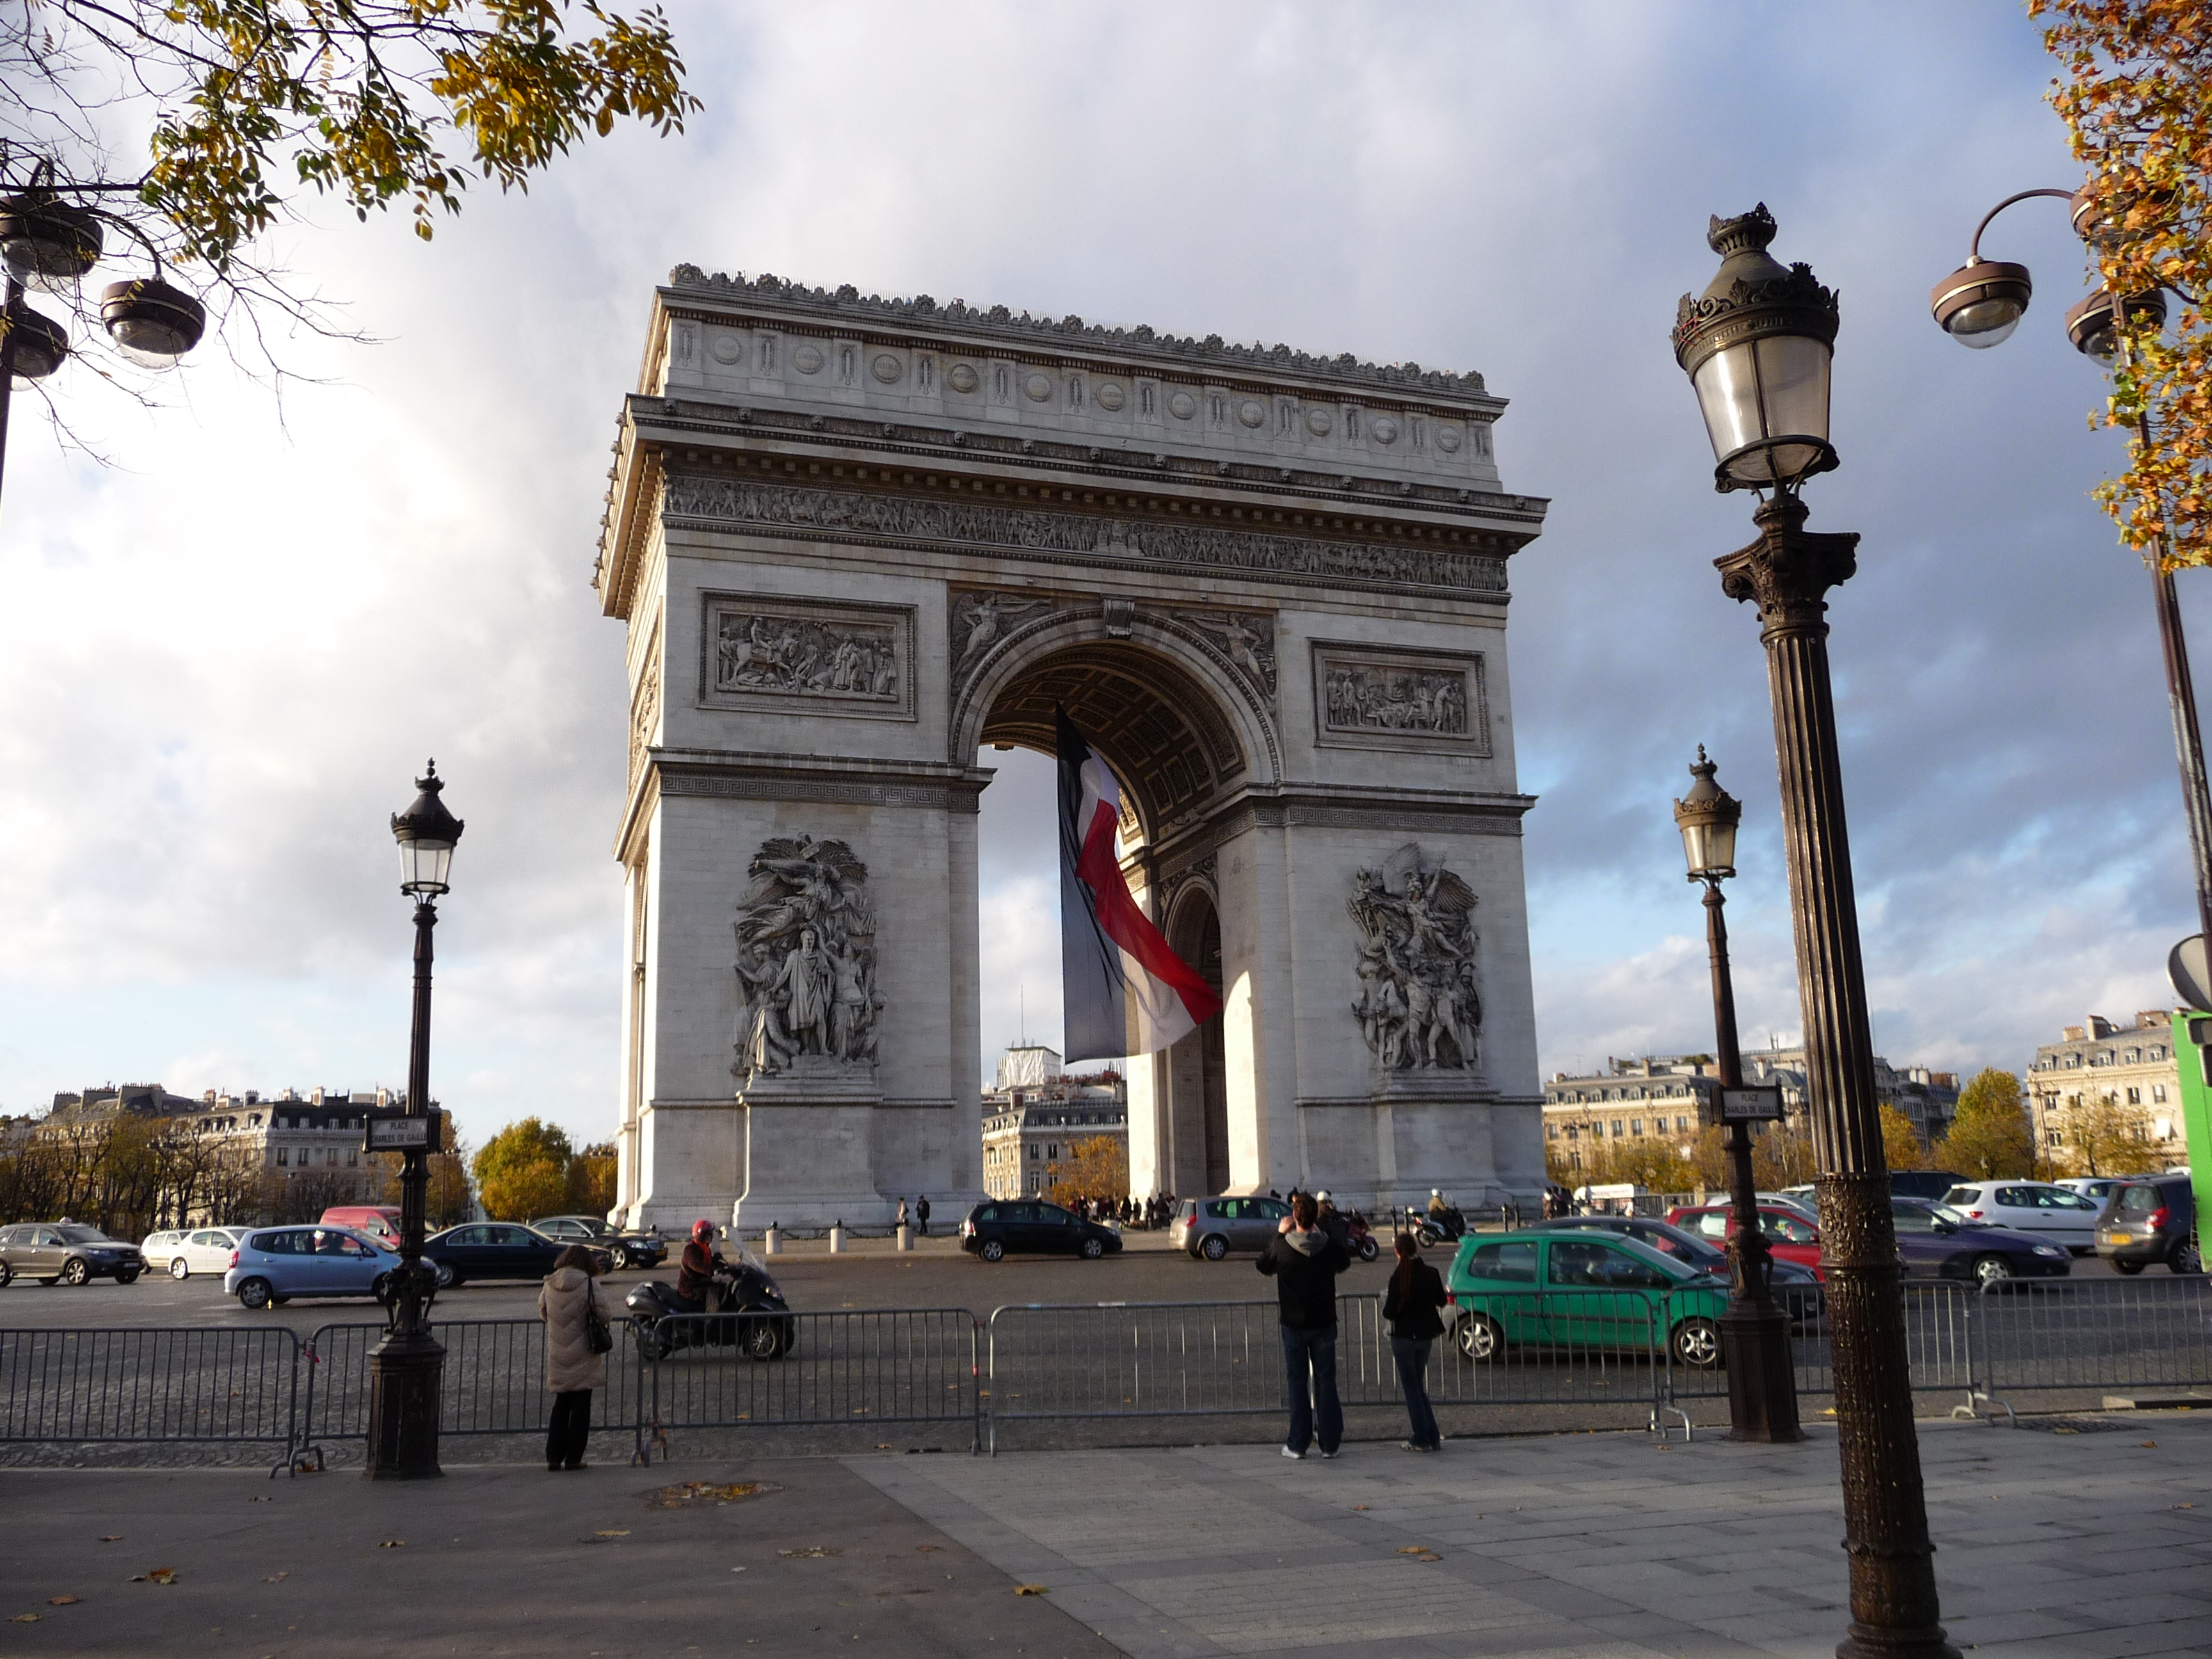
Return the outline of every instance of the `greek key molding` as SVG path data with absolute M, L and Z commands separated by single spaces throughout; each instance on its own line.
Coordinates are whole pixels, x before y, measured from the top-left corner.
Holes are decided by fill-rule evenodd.
M 1315 640 L 1311 647 L 1316 743 L 1328 747 L 1453 752 L 1487 758 L 1492 753 L 1484 653 L 1382 649 L 1363 644 Z
M 929 544 L 964 550 L 990 546 L 1044 557 L 1138 568 L 1190 565 L 1335 586 L 1372 585 L 1504 595 L 1508 590 L 1504 560 L 1438 548 L 1347 542 L 1190 525 L 1139 523 L 1105 515 L 942 501 L 885 493 L 776 484 L 690 473 L 672 473 L 666 481 L 661 506 L 667 520 L 757 526 L 811 539 Z
M 662 769 L 658 781 L 663 797 L 699 797 L 775 801 L 799 801 L 933 810 L 973 814 L 979 811 L 980 789 L 963 785 L 941 786 L 830 781 L 782 777 L 732 776 Z

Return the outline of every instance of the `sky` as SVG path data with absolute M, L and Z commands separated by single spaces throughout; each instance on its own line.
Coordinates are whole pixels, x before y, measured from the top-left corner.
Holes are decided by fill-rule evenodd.
M 319 208 L 268 250 L 373 343 L 276 333 L 281 386 L 204 346 L 142 408 L 75 364 L 47 383 L 76 447 L 33 400 L 16 401 L 0 526 L 0 1110 L 25 1111 L 87 1084 L 158 1080 L 178 1091 L 404 1083 L 410 926 L 386 823 L 433 754 L 466 829 L 440 927 L 434 1085 L 472 1140 L 532 1113 L 593 1140 L 615 1127 L 623 915 L 612 842 L 625 777 L 622 635 L 587 586 L 617 410 L 635 378 L 653 286 L 677 262 L 1480 372 L 1511 404 L 1497 433 L 1506 488 L 1553 500 L 1545 534 L 1513 559 L 1510 641 L 1540 1041 L 1545 1073 L 1711 1044 L 1701 915 L 1669 815 L 1699 742 L 1746 811 L 1729 911 L 1746 1042 L 1798 1029 L 1767 695 L 1754 616 L 1721 595 L 1710 561 L 1751 538 L 1748 498 L 1714 494 L 1704 428 L 1667 340 L 1678 295 L 1711 279 L 1705 219 L 1765 202 L 1781 223 L 1775 250 L 1841 291 L 1833 430 L 1843 467 L 1808 487 L 1813 529 L 1860 531 L 1860 574 L 1831 598 L 1837 698 L 1876 1047 L 1897 1064 L 2020 1068 L 2067 1023 L 2161 1005 L 2166 950 L 2194 926 L 2188 857 L 2148 578 L 2088 495 L 2118 448 L 2087 425 L 2104 383 L 2059 327 L 2082 270 L 2059 203 L 2025 204 L 1997 222 L 1984 251 L 2033 267 L 2038 298 L 2005 348 L 1970 354 L 1933 327 L 1926 301 L 1989 206 L 2013 191 L 2079 180 L 2045 95 L 2053 68 L 2017 3 L 1790 8 L 1741 4 L 951 3 L 674 2 L 667 9 L 705 108 L 680 138 L 623 130 L 561 161 L 524 196 L 479 191 L 424 245 L 405 226 Z M 1017 751 L 983 799 L 984 1064 L 1018 1035 L 1054 1042 L 1059 1024 L 1049 768 Z M 2212 641 L 2202 575 L 2181 580 L 2189 624 Z

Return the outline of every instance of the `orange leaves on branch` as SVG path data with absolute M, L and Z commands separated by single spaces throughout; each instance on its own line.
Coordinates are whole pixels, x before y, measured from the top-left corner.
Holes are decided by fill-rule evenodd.
M 2029 15 L 2046 20 L 2045 42 L 2064 71 L 2051 95 L 2093 191 L 2099 229 L 2091 248 L 2098 274 L 2111 293 L 2136 295 L 2162 285 L 2179 293 L 2179 313 L 2162 330 L 2151 317 L 2129 319 L 2107 406 L 2095 422 L 2130 431 L 2127 470 L 2096 492 L 2129 544 L 2170 567 L 2212 563 L 2212 332 L 2203 303 L 2212 282 L 2212 35 L 2201 0 L 2030 0 Z

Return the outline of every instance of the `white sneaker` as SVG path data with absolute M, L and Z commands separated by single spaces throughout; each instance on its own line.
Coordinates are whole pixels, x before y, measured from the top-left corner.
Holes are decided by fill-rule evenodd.
M 1334 1460 L 1339 1455 L 1339 1451 L 1324 1449 L 1319 1452 L 1319 1455 L 1325 1461 Z
M 1281 1455 L 1284 1458 L 1297 1461 L 1303 1461 L 1305 1455 L 1304 1452 L 1293 1449 L 1286 1445 L 1282 1448 Z

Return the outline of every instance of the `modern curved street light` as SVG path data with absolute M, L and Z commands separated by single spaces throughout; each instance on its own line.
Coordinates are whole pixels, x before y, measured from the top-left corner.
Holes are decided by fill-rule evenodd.
M 1979 349 L 2010 337 L 2031 302 L 2032 283 L 2026 266 L 1981 258 L 1980 237 L 1998 215 L 2018 202 L 2049 197 L 2069 201 L 2072 227 L 2087 245 L 2121 234 L 2098 218 L 2088 186 L 2075 191 L 2041 187 L 2007 197 L 1986 214 L 1973 234 L 1968 263 L 1933 289 L 1930 310 L 1938 325 L 1960 343 Z M 2200 937 L 2212 949 L 2212 801 L 2185 640 L 2172 574 L 2155 555 L 2150 561 L 2167 690 L 2193 859 Z M 2069 342 L 2082 354 L 2106 366 L 2118 361 L 2124 341 L 2115 318 L 2147 319 L 2161 327 L 2168 313 L 2164 293 L 2157 289 L 2118 299 L 2102 285 L 2067 311 L 2063 321 Z M 2148 412 L 2137 416 L 2136 437 L 2148 447 L 2153 440 Z M 2176 989 L 2185 1000 L 2195 1000 L 2201 992 L 2177 982 Z
M 1729 1247 L 1732 1271 L 1731 1300 L 1721 1322 L 1723 1362 L 1729 1379 L 1732 1439 L 1783 1443 L 1802 1439 L 1787 1319 L 1771 1298 L 1771 1260 L 1758 1206 L 1749 1125 L 1766 1115 L 1771 1094 L 1773 1115 L 1779 1116 L 1779 1091 L 1744 1089 L 1721 883 L 1733 876 L 1741 805 L 1716 783 L 1716 767 L 1700 744 L 1689 794 L 1674 804 L 1674 817 L 1683 841 L 1689 881 L 1704 884 L 1712 988 L 1721 1120 L 1727 1130 L 1735 1227 Z
M 1803 263 L 1784 268 L 1766 253 L 1776 222 L 1763 204 L 1747 215 L 1711 220 L 1707 241 L 1723 263 L 1703 295 L 1681 298 L 1672 338 L 1678 362 L 1692 378 L 1716 456 L 1716 489 L 1765 491 L 1754 516 L 1759 539 L 1717 562 L 1725 594 L 1758 604 L 1772 702 L 1823 1238 L 1852 1613 L 1841 1659 L 1957 1659 L 1942 1630 L 1905 1354 L 1900 1275 L 1878 1112 L 1826 643 L 1826 592 L 1855 574 L 1856 534 L 1808 533 L 1802 483 L 1838 464 L 1829 437 L 1829 380 L 1838 317 L 1836 298 Z
M 66 327 L 25 303 L 25 292 L 69 293 L 93 271 L 105 252 L 105 226 L 114 226 L 143 243 L 143 234 L 123 217 L 67 199 L 69 196 L 137 191 L 138 183 L 55 186 L 48 165 L 41 162 L 26 188 L 0 197 L 0 262 L 5 265 L 4 328 L 0 328 L 0 472 L 3 472 L 9 404 L 15 380 L 41 380 L 57 371 L 70 353 Z M 145 368 L 165 369 L 193 348 L 205 331 L 205 311 L 201 301 L 161 278 L 158 252 L 144 244 L 156 274 L 111 283 L 101 291 L 101 323 L 123 356 Z
M 434 899 L 448 891 L 452 855 L 465 826 L 445 807 L 433 760 L 416 783 L 419 793 L 406 812 L 392 816 L 391 827 L 402 858 L 402 892 L 415 900 L 416 942 L 408 1088 L 402 1111 L 368 1117 L 367 1150 L 401 1155 L 401 1255 L 387 1334 L 371 1356 L 372 1397 L 366 1473 L 372 1479 L 416 1479 L 438 1476 L 438 1420 L 444 1350 L 429 1332 L 427 1313 L 436 1275 L 422 1260 L 426 1221 L 428 1158 L 441 1146 L 440 1115 L 430 1100 L 428 1076 Z

